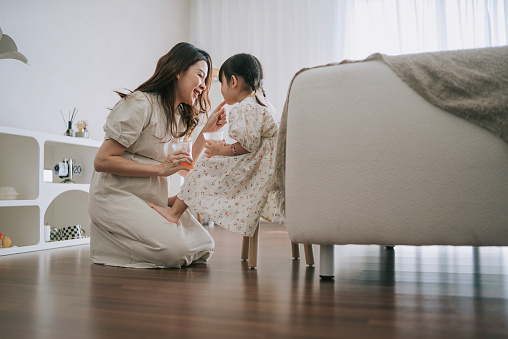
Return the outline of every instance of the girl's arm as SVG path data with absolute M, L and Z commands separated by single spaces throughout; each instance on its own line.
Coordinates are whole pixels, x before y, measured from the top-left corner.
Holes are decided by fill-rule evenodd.
M 127 148 L 122 145 L 113 139 L 106 139 L 101 146 L 96 155 L 94 161 L 94 167 L 97 172 L 105 172 L 121 176 L 141 177 L 168 176 L 173 174 L 180 170 L 190 171 L 187 167 L 179 165 L 183 162 L 193 164 L 189 154 L 182 151 L 178 151 L 168 155 L 167 159 L 162 163 L 158 165 L 140 163 L 121 157 Z
M 224 144 L 220 142 L 214 143 L 208 142 L 205 146 L 206 150 L 205 153 L 207 157 L 211 157 L 216 155 L 229 156 L 234 156 L 246 154 L 251 152 L 242 147 L 242 145 L 238 142 L 231 144 Z M 236 153 L 235 155 L 233 152 L 233 148 Z

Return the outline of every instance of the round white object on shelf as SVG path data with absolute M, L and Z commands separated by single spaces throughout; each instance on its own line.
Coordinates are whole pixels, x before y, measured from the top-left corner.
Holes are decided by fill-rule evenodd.
M 0 200 L 13 200 L 17 199 L 18 194 L 19 195 L 13 187 L 0 187 Z

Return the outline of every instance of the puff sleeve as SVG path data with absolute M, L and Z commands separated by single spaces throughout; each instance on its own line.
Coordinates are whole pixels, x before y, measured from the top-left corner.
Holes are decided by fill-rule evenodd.
M 147 127 L 150 121 L 151 107 L 147 97 L 142 92 L 135 92 L 121 99 L 115 106 L 108 116 L 104 126 L 105 138 L 115 140 L 125 147 L 128 148 L 138 139 L 143 129 Z
M 253 103 L 248 103 L 244 104 L 242 103 L 232 108 L 230 113 L 231 121 L 229 129 L 229 136 L 233 139 L 240 143 L 243 148 L 252 153 L 257 151 L 261 144 L 265 112 L 264 107 Z

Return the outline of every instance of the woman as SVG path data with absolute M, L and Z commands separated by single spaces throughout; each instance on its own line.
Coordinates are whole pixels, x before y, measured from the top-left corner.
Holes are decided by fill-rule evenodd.
M 211 59 L 207 53 L 187 43 L 179 43 L 158 61 L 154 75 L 130 94 L 118 93 L 121 98 L 109 115 L 104 126 L 105 139 L 95 158 L 94 164 L 95 170 L 90 188 L 89 201 L 89 212 L 91 219 L 91 257 L 94 263 L 116 266 L 145 268 L 152 267 L 172 267 L 176 268 L 196 262 L 206 262 L 213 252 L 214 240 L 188 211 L 177 223 L 171 223 L 149 207 L 147 203 L 170 204 L 166 177 L 182 170 L 188 172 L 190 168 L 180 165 L 185 163 L 190 165 L 199 158 L 204 146 L 203 132 L 217 131 L 227 122 L 223 102 L 211 115 L 193 145 L 192 155 L 181 150 L 168 155 L 168 144 L 190 136 L 210 105 L 209 92 L 211 81 Z

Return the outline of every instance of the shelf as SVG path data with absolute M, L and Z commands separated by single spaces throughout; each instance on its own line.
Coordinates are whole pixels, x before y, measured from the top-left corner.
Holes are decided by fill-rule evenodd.
M 37 206 L 37 202 L 34 200 L 0 200 L 0 207 L 17 206 Z
M 44 238 L 44 226 L 47 222 L 50 226 L 59 228 L 76 225 L 81 225 L 88 237 L 90 233 L 90 219 L 88 213 L 88 196 L 89 186 L 93 172 L 93 163 L 95 155 L 102 142 L 90 139 L 76 138 L 0 126 L 0 158 L 2 162 L 0 169 L 0 186 L 7 186 L 14 187 L 19 194 L 16 200 L 0 200 L 0 232 L 11 237 L 13 247 L 7 248 L 0 248 L 0 256 L 90 243 L 90 238 L 46 242 Z M 61 178 L 53 173 L 53 167 L 65 159 L 73 159 L 82 169 L 81 175 L 73 175 L 73 183 L 61 183 L 65 178 Z M 51 170 L 48 181 L 45 170 Z
M 40 239 L 40 210 L 38 206 L 12 206 L 10 207 L 0 207 L 0 232 L 10 237 L 12 241 L 12 246 L 26 246 L 38 244 Z
M 48 183 L 46 182 L 41 185 L 42 189 L 45 193 L 46 201 L 50 202 L 54 200 L 58 196 L 65 192 L 70 191 L 80 191 L 88 193 L 89 189 L 89 184 L 81 184 L 65 183 L 67 184 L 59 183 Z M 86 201 L 84 206 L 88 206 L 88 202 Z
M 52 242 L 44 243 L 38 245 L 22 246 L 16 246 L 8 248 L 0 248 L 0 256 L 5 255 L 24 253 L 29 252 L 43 250 L 58 248 L 72 246 L 81 245 L 85 245 L 90 243 L 90 239 L 88 236 L 87 238 L 68 240 Z
M 73 177 L 73 181 L 78 184 L 90 184 L 93 171 L 93 160 L 97 151 L 97 147 L 93 146 L 86 146 L 82 144 L 74 144 L 51 141 L 46 141 L 44 144 L 44 170 L 52 170 L 58 162 L 62 162 L 66 159 L 73 159 L 75 164 L 80 165 L 82 170 L 81 175 L 75 176 Z M 59 178 L 53 171 L 52 183 L 60 183 L 66 178 Z
M 82 208 L 88 206 L 88 193 L 86 192 L 75 190 L 70 190 L 58 195 L 51 203 L 46 210 L 44 216 L 44 225 L 48 224 L 52 227 L 61 228 L 69 226 L 80 225 L 85 231 L 88 237 L 90 234 L 90 219 L 87 208 Z
M 2 164 L 0 167 L 0 187 L 6 186 L 14 188 L 19 193 L 18 200 L 37 199 L 39 192 L 39 145 L 36 139 L 30 137 L 5 133 L 0 131 L 0 157 Z

